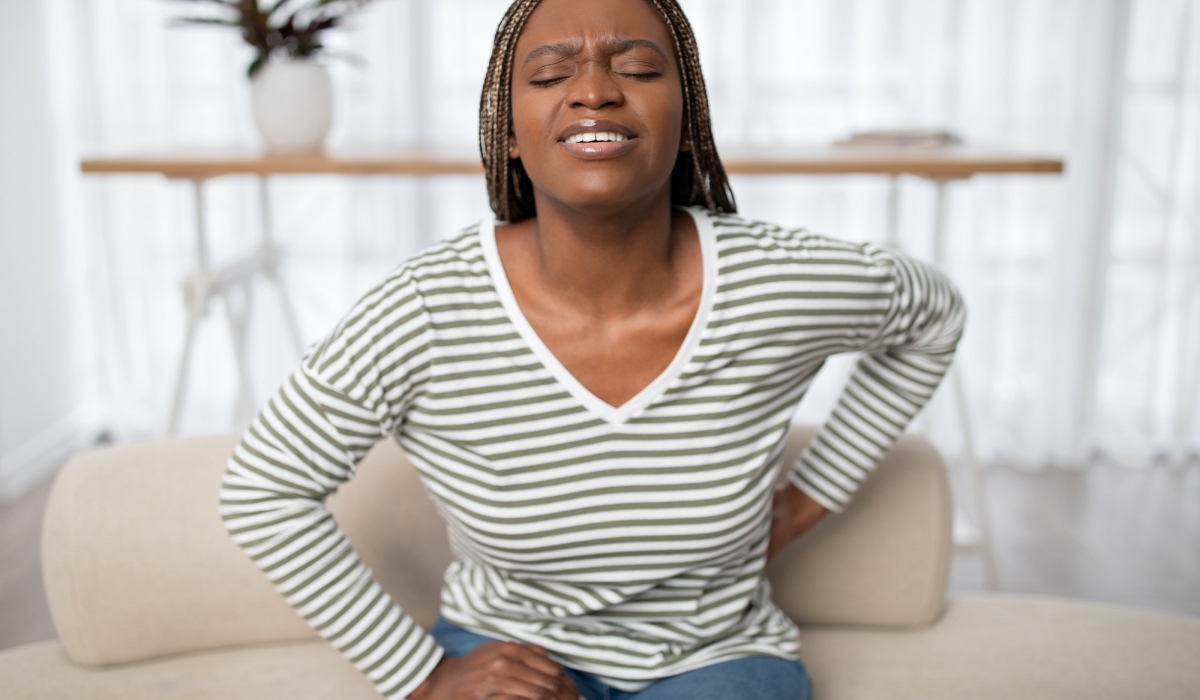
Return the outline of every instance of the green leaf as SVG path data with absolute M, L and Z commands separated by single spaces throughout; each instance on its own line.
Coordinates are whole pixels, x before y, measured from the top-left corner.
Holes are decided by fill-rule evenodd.
M 227 19 L 200 17 L 184 17 L 182 18 L 174 18 L 171 24 L 184 25 L 213 25 L 235 27 L 241 27 L 242 25 L 239 21 Z
M 323 45 L 317 41 L 311 38 L 308 38 L 299 40 L 293 51 L 293 55 L 300 57 L 308 57 L 318 52 L 323 49 Z
M 248 77 L 253 78 L 256 73 L 264 67 L 267 59 L 266 55 L 259 54 L 249 65 L 247 72 Z
M 175 2 L 190 2 L 194 4 L 203 3 L 220 5 L 220 6 L 228 8 L 236 8 L 237 4 L 236 0 L 171 0 Z
M 233 18 L 211 17 L 186 17 L 173 20 L 172 25 L 192 25 L 225 26 L 240 29 L 243 40 L 257 51 L 259 56 L 249 68 L 251 76 L 261 68 L 274 48 L 295 56 L 308 56 L 324 49 L 318 38 L 321 32 L 338 27 L 347 16 L 368 4 L 373 0 L 272 0 L 267 10 L 259 6 L 260 0 L 166 0 L 176 2 L 187 2 L 193 5 L 216 5 L 235 14 Z M 287 16 L 271 20 L 276 13 Z

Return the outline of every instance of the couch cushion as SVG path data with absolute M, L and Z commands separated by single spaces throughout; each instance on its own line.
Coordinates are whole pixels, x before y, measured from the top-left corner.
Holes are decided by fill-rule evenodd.
M 19 648 L 0 654 L 0 685 L 6 700 L 381 700 L 371 684 L 328 643 L 319 640 L 244 647 L 167 657 L 152 661 L 102 668 L 84 667 L 70 662 L 60 644 L 51 642 Z
M 818 700 L 945 700 L 980 699 L 1064 700 L 1193 699 L 1200 696 L 1200 620 L 1061 600 L 1017 597 L 979 597 L 953 601 L 936 625 L 920 631 L 808 628 L 802 631 L 802 657 L 812 674 Z M 183 655 L 130 665 L 93 669 L 73 665 L 55 642 L 0 653 L 0 680 L 6 700 L 207 700 L 214 697 L 223 700 L 379 700 L 373 688 L 328 643 L 319 641 L 248 647 Z
M 1180 700 L 1200 698 L 1200 619 L 1161 614 L 1059 599 L 1016 596 L 980 596 L 952 600 L 935 626 L 913 631 L 873 631 L 827 628 L 804 629 L 801 654 L 813 677 L 815 696 L 821 700 L 928 700 L 953 699 L 1092 700 L 1145 698 Z

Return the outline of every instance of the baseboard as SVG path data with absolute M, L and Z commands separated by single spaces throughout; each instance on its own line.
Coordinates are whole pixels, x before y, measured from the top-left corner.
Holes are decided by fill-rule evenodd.
M 32 438 L 0 457 L 0 500 L 15 500 L 55 472 L 73 455 L 92 446 L 100 430 L 97 411 L 90 404 L 81 406 Z

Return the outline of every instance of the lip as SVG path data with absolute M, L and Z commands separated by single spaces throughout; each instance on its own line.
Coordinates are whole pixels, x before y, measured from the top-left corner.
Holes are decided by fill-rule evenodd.
M 623 155 L 636 146 L 639 136 L 626 126 L 611 120 L 582 119 L 568 126 L 559 136 L 558 144 L 577 157 L 588 159 L 603 159 Z M 589 132 L 606 132 L 615 133 L 625 136 L 627 140 L 618 142 L 590 142 L 566 143 L 566 139 L 577 134 Z
M 620 134 L 629 139 L 638 137 L 632 130 L 621 124 L 611 120 L 602 120 L 584 119 L 576 122 L 567 127 L 559 136 L 559 141 L 564 142 L 569 138 L 580 133 L 595 132 L 608 132 Z

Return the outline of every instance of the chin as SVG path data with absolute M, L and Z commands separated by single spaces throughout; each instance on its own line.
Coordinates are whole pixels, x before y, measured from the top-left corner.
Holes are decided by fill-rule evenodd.
M 559 182 L 556 187 L 546 193 L 549 197 L 575 209 L 598 210 L 628 207 L 651 202 L 664 193 L 670 198 L 669 179 L 657 187 L 646 188 L 646 183 L 633 183 L 623 178 L 606 178 L 590 178 L 574 183 Z

